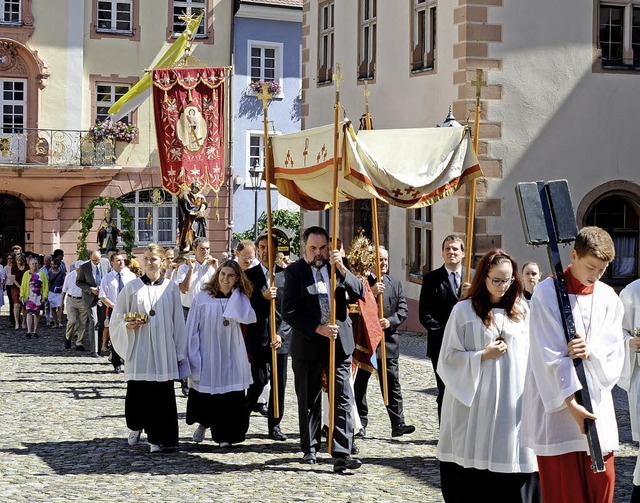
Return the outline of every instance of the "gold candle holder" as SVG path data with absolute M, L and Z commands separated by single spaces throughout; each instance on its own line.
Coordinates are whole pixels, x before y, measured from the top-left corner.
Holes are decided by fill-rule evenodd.
M 142 321 L 143 323 L 147 323 L 148 321 L 148 315 L 143 313 L 135 312 L 128 312 L 124 313 L 124 318 L 126 322 L 131 322 Z

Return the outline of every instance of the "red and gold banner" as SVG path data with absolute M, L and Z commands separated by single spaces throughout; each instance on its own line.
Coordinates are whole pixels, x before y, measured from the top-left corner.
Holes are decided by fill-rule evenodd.
M 184 68 L 158 69 L 153 71 L 153 94 L 156 131 L 163 187 L 169 192 L 175 195 L 181 191 L 181 186 L 190 186 L 192 182 L 198 182 L 203 188 L 208 185 L 214 192 L 218 192 L 224 180 L 224 89 L 225 69 L 220 68 Z

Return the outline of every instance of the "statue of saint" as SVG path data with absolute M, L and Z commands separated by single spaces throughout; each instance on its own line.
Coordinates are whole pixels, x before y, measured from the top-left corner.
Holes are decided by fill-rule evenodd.
M 178 196 L 179 224 L 178 238 L 177 243 L 181 252 L 188 252 L 191 248 L 193 242 L 197 237 L 206 237 L 206 231 L 207 203 L 203 194 L 201 194 L 202 187 L 199 182 L 195 181 L 188 187 L 185 185 L 182 191 Z
M 104 212 L 104 217 L 98 228 L 97 237 L 97 243 L 101 253 L 104 253 L 110 249 L 116 248 L 118 237 L 120 234 L 120 230 L 116 227 L 116 223 L 111 216 L 111 208 L 107 207 Z

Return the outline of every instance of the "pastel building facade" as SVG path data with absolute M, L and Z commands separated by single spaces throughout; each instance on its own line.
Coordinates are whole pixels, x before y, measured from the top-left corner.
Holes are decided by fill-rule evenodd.
M 635 149 L 638 134 L 634 123 L 640 109 L 640 1 L 568 0 L 563 2 L 514 0 L 405 0 L 390 2 L 367 0 L 344 2 L 333 0 L 305 0 L 303 16 L 302 128 L 332 123 L 335 92 L 332 77 L 337 61 L 342 65 L 341 103 L 354 124 L 364 111 L 364 83 L 368 83 L 370 108 L 375 128 L 434 127 L 442 122 L 451 106 L 457 121 L 474 127 L 476 69 L 481 68 L 487 85 L 482 89 L 478 156 L 485 176 L 478 181 L 473 255 L 478 256 L 493 246 L 505 248 L 520 264 L 533 259 L 542 264 L 544 273 L 550 273 L 546 250 L 525 245 L 515 194 L 515 184 L 521 181 L 568 179 L 578 226 L 599 225 L 612 233 L 618 256 L 602 278 L 618 289 L 638 277 L 639 251 L 640 177 Z M 380 240 L 390 251 L 390 273 L 401 279 L 411 307 L 407 328 L 418 330 L 418 302 L 422 273 L 440 266 L 442 238 L 453 233 L 464 235 L 467 222 L 468 192 L 466 188 L 429 208 L 410 210 L 380 206 Z M 348 245 L 359 226 L 371 233 L 369 201 L 358 201 L 341 204 L 339 236 Z M 330 213 L 305 213 L 304 226 L 316 223 L 330 227 Z

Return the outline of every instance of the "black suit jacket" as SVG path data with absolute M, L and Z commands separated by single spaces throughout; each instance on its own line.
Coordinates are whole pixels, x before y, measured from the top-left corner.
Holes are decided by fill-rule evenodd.
M 259 264 L 244 271 L 247 277 L 253 286 L 253 292 L 250 299 L 251 304 L 256 314 L 257 323 L 249 324 L 247 328 L 246 345 L 249 352 L 258 350 L 260 348 L 269 346 L 270 342 L 270 328 L 269 324 L 270 312 L 270 301 L 266 300 L 262 294 L 267 284 L 266 277 L 262 270 L 262 266 Z M 276 327 L 278 327 L 280 319 L 278 311 L 279 306 L 276 298 Z M 276 265 L 274 271 L 276 276 L 282 272 L 282 268 Z M 274 276 L 275 287 L 279 283 Z
M 285 284 L 282 308 L 282 318 L 292 327 L 291 353 L 292 357 L 307 360 L 315 360 L 326 357 L 329 347 L 329 339 L 319 334 L 315 330 L 321 323 L 321 313 L 319 300 L 315 288 L 315 276 L 311 267 L 303 258 L 287 267 L 284 271 Z M 336 324 L 340 326 L 336 346 L 336 357 L 343 359 L 352 354 L 355 347 L 351 321 L 348 315 L 348 304 L 364 296 L 364 284 L 348 270 L 343 278 L 340 273 L 336 273 L 336 290 L 333 294 L 336 301 Z M 347 292 L 349 296 L 349 302 L 346 297 Z
M 397 327 L 403 323 L 408 317 L 408 307 L 404 296 L 401 282 L 387 274 L 383 274 L 383 281 L 385 288 L 383 295 L 383 313 L 385 318 L 389 320 L 390 324 L 389 328 L 385 329 L 385 337 L 386 359 L 398 358 L 400 354 L 399 347 L 399 339 L 397 333 Z M 372 287 L 375 282 L 375 275 L 369 275 L 369 282 Z M 381 350 L 379 346 L 376 354 L 377 358 L 381 358 Z
M 97 305 L 99 300 L 98 295 L 93 294 L 91 291 L 91 287 L 99 288 L 95 281 L 93 273 L 93 263 L 89 260 L 83 264 L 77 269 L 76 284 L 82 291 L 83 302 L 88 309 Z M 108 273 L 102 261 L 98 266 L 101 272 L 102 278 Z
M 446 268 L 444 265 L 439 268 L 429 272 L 423 276 L 419 302 L 419 316 L 420 322 L 427 330 L 428 339 L 427 354 L 430 358 L 437 358 L 441 347 L 444 329 L 454 306 L 458 303 L 458 298 L 451 286 Z M 464 278 L 464 269 L 461 273 L 461 278 Z

